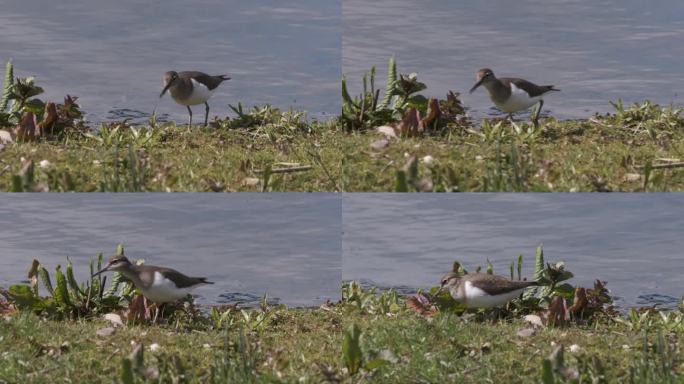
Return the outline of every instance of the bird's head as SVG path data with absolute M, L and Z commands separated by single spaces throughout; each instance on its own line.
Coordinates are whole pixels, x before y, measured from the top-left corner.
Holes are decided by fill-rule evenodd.
M 160 98 L 166 93 L 168 89 L 176 84 L 180 79 L 178 73 L 175 71 L 169 71 L 164 74 L 164 87 L 160 95 Z
M 128 258 L 122 255 L 116 255 L 110 257 L 107 265 L 102 269 L 94 274 L 92 276 L 96 276 L 104 272 L 111 271 L 120 271 L 126 269 L 130 267 L 131 263 Z
M 469 92 L 472 93 L 480 86 L 484 84 L 485 85 L 491 81 L 496 79 L 492 70 L 488 68 L 484 68 L 479 70 L 476 76 L 476 82 Z

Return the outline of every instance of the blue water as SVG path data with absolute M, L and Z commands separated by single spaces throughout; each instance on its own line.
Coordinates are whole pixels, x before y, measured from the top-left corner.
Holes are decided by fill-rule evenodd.
M 367 194 L 345 194 L 343 198 L 343 280 L 363 280 L 369 284 L 409 291 L 438 285 L 440 277 L 450 270 L 453 261 L 458 260 L 470 271 L 479 266 L 486 268 L 487 258 L 493 263 L 495 273 L 508 276 L 511 261 L 516 261 L 519 254 L 524 255 L 523 275 L 529 277 L 533 274 L 536 247 L 542 243 L 547 262 L 564 261 L 575 277 L 569 283 L 591 287 L 596 279 L 604 280 L 620 306 L 627 307 L 657 304 L 668 307 L 675 306 L 684 295 L 681 282 L 684 269 L 684 238 L 681 230 L 684 226 L 684 194 L 560 194 L 467 194 L 445 195 Z
M 621 98 L 630 104 L 648 99 L 666 105 L 684 105 L 684 72 L 682 66 L 684 49 L 684 3 L 680 0 L 661 0 L 649 2 L 634 0 L 564 0 L 551 2 L 539 0 L 506 1 L 384 0 L 380 1 L 344 0 L 343 5 L 343 70 L 356 93 L 360 91 L 361 74 L 375 64 L 378 68 L 378 82 L 384 87 L 387 60 L 392 55 L 396 55 L 399 73 L 418 72 L 418 78 L 429 86 L 426 95 L 443 98 L 448 90 L 458 91 L 471 116 L 478 118 L 497 114 L 484 88 L 468 95 L 478 68 L 489 67 L 499 76 L 522 77 L 539 84 L 554 84 L 563 91 L 554 93 L 545 99 L 544 111 L 560 119 L 588 118 L 595 114 L 615 111 L 608 101 Z
M 168 266 L 192 276 L 204 276 L 216 283 L 195 289 L 199 303 L 210 304 L 242 302 L 246 305 L 257 305 L 262 294 L 267 293 L 271 300 L 293 306 L 314 306 L 326 301 L 339 299 L 341 272 L 341 202 L 338 195 L 330 194 L 241 194 L 219 195 L 194 193 L 190 194 L 79 194 L 1 195 L 0 201 L 0 287 L 23 281 L 33 258 L 38 259 L 52 271 L 58 264 L 65 265 L 68 256 L 74 264 L 77 280 L 82 281 L 88 278 L 88 261 L 101 252 L 108 256 L 114 254 L 118 243 L 124 243 L 127 257 L 145 259 L 148 264 Z
M 77 95 L 88 120 L 95 122 L 131 118 L 135 121 L 145 121 L 158 101 L 164 71 L 198 70 L 213 74 L 226 74 L 233 77 L 216 91 L 210 102 L 212 116 L 225 116 L 231 113 L 227 104 L 250 106 L 269 103 L 284 109 L 292 107 L 310 112 L 310 117 L 323 118 L 339 112 L 339 82 L 341 63 L 341 6 L 339 0 L 296 0 L 285 2 L 274 0 L 243 1 L 235 0 L 188 1 L 170 0 L 163 3 L 147 3 L 131 0 L 113 2 L 104 0 L 80 0 L 56 3 L 44 0 L 4 0 L 0 14 L 0 63 L 13 58 L 18 76 L 36 75 L 38 84 L 45 89 L 44 99 L 61 101 L 65 94 Z M 166 95 L 156 109 L 163 118 L 186 122 L 187 108 L 176 104 Z M 204 115 L 204 106 L 196 106 L 196 116 Z

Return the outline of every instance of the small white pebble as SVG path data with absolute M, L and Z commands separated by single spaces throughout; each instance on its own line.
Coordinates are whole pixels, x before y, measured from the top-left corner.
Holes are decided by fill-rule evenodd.
M 553 347 L 555 347 L 557 345 L 555 341 L 551 341 L 550 345 Z
M 206 343 L 204 345 L 203 343 L 203 348 L 208 349 L 212 348 L 211 347 L 210 344 Z
M 41 160 L 39 163 L 40 168 L 44 168 L 43 169 L 47 168 L 51 166 L 51 163 L 47 160 L 43 159 L 45 160 Z
M 93 160 L 93 165 L 100 165 L 101 163 L 101 161 L 99 160 Z
M 574 344 L 569 347 L 570 352 L 575 353 L 579 352 L 581 348 L 580 347 L 579 345 L 575 344 Z
M 159 344 L 158 343 L 154 343 L 150 345 L 150 351 L 155 352 L 159 350 L 161 348 Z
M 477 155 L 476 157 L 475 155 L 475 160 L 477 161 L 481 161 L 483 160 L 483 156 L 479 155 Z
M 25 157 L 21 156 L 23 157 L 20 157 L 20 162 L 23 163 L 26 161 Z
M 135 340 L 131 340 L 130 344 L 133 346 L 137 345 L 136 341 Z
M 405 158 L 407 158 L 411 155 L 407 152 L 406 152 L 403 154 Z
M 432 156 L 428 155 L 427 155 L 423 157 L 422 160 L 424 164 L 428 165 L 434 162 L 434 158 Z
M 631 347 L 629 345 L 625 344 L 621 346 L 623 347 L 622 348 L 625 350 L 629 350 Z
M 576 187 L 572 187 L 569 191 L 569 192 L 574 193 L 578 191 L 578 188 Z

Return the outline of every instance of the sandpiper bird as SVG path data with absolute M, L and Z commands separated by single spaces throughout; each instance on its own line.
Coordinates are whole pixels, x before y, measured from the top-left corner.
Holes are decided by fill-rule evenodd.
M 165 303 L 172 302 L 186 297 L 192 289 L 205 284 L 213 284 L 213 282 L 208 281 L 203 277 L 189 277 L 173 269 L 169 268 L 150 265 L 137 265 L 130 262 L 128 258 L 122 255 L 116 255 L 110 257 L 107 265 L 101 270 L 95 273 L 93 276 L 109 271 L 113 271 L 121 273 L 133 283 L 143 294 L 148 299 L 156 303 L 157 307 L 155 314 L 154 321 L 155 323 L 159 310 L 159 305 Z
M 169 71 L 164 74 L 164 88 L 160 95 L 161 99 L 168 89 L 172 97 L 177 103 L 187 107 L 189 114 L 189 125 L 192 126 L 192 110 L 189 106 L 204 103 L 206 107 L 205 110 L 205 120 L 204 125 L 207 125 L 208 120 L 209 106 L 207 101 L 216 89 L 223 82 L 231 78 L 224 75 L 211 76 L 201 72 L 195 71 L 185 71 L 181 72 Z
M 512 280 L 503 276 L 481 273 L 477 273 L 461 274 L 457 272 L 450 272 L 441 279 L 441 286 L 437 294 L 447 289 L 454 300 L 462 303 L 468 308 L 489 308 L 501 306 L 518 297 L 527 287 L 540 285 L 535 281 Z
M 488 91 L 491 99 L 498 108 L 507 113 L 512 122 L 514 112 L 516 112 L 527 109 L 536 104 L 539 103 L 538 111 L 533 119 L 533 123 L 537 125 L 540 112 L 544 102 L 542 97 L 547 93 L 553 91 L 561 91 L 552 85 L 544 85 L 540 86 L 523 79 L 517 78 L 496 77 L 491 69 L 487 68 L 483 68 L 478 71 L 476 78 L 477 81 L 470 90 L 471 94 L 482 84 Z

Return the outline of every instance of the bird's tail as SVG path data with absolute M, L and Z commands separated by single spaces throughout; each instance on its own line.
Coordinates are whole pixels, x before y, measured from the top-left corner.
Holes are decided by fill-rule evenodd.
M 229 80 L 232 78 L 226 75 L 219 75 L 218 77 L 225 81 L 228 80 Z
M 547 85 L 542 87 L 546 88 L 549 91 L 562 91 L 559 89 L 555 88 L 555 86 L 553 85 Z
M 214 282 L 208 281 L 207 278 L 199 278 L 200 281 L 205 284 L 214 284 Z

